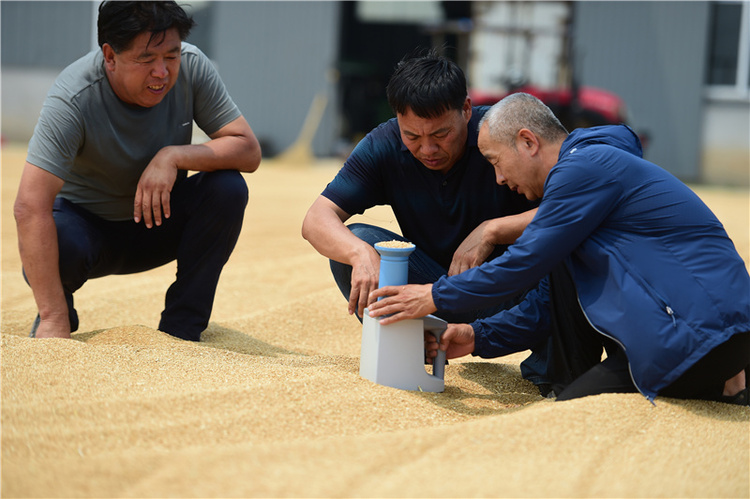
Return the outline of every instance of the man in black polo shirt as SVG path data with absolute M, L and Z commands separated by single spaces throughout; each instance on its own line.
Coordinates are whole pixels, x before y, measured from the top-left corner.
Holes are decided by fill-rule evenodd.
M 387 98 L 397 117 L 378 126 L 359 143 L 335 178 L 311 206 L 303 223 L 302 234 L 318 252 L 330 259 L 332 272 L 339 288 L 349 301 L 349 313 L 362 317 L 369 293 L 378 287 L 380 258 L 373 246 L 380 241 L 396 239 L 413 242 L 417 249 L 409 259 L 409 283 L 432 283 L 443 275 L 455 275 L 497 256 L 517 239 L 534 216 L 536 206 L 506 186 L 496 184 L 493 167 L 484 159 L 477 146 L 478 122 L 489 107 L 472 107 L 463 72 L 455 63 L 434 54 L 401 60 L 387 86 Z M 389 205 L 393 209 L 403 237 L 383 228 L 364 224 L 344 225 L 350 217 L 376 205 Z M 491 315 L 516 303 L 516 299 L 500 307 L 460 314 L 434 313 L 448 322 L 464 322 Z M 538 384 L 543 383 L 545 362 L 540 359 L 525 363 L 527 378 Z

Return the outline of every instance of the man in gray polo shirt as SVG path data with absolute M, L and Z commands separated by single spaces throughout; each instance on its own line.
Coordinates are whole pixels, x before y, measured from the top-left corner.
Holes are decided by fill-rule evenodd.
M 73 304 L 73 293 L 92 277 L 140 272 L 177 260 L 177 279 L 168 289 L 159 329 L 179 338 L 198 341 L 209 320 L 219 276 L 239 236 L 248 196 L 247 186 L 240 172 L 254 172 L 262 159 L 259 143 L 207 57 L 195 47 L 183 42 L 195 23 L 175 2 L 107 2 L 99 5 L 98 38 L 101 49 L 93 51 L 67 67 L 56 80 L 45 101 L 31 141 L 14 208 L 24 275 L 32 290 L 39 311 L 30 335 L 38 337 L 67 337 L 78 328 L 78 317 Z M 193 121 L 211 138 L 205 144 L 191 145 Z M 188 177 L 187 171 L 200 172 Z

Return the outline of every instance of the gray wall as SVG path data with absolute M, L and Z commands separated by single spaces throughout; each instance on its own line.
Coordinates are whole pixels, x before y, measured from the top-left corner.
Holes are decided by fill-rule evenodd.
M 19 68 L 24 67 L 42 67 L 60 70 L 90 50 L 92 46 L 93 18 L 95 6 L 91 1 L 73 2 L 45 1 L 0 1 L 2 43 L 1 58 L 3 67 Z
M 264 1 L 220 1 L 210 3 L 195 13 L 199 25 L 188 40 L 199 45 L 216 64 L 228 89 L 268 153 L 281 152 L 293 143 L 299 134 L 315 95 L 320 93 L 327 97 L 327 107 L 313 141 L 313 151 L 323 157 L 333 153 L 338 136 L 334 69 L 338 39 L 339 3 L 328 1 L 282 2 Z M 31 134 L 44 98 L 58 72 L 91 49 L 95 9 L 99 2 L 14 2 L 2 1 L 0 5 L 2 24 L 2 134 L 8 140 L 27 141 Z
M 95 4 L 91 2 L 23 1 L 1 1 L 0 6 L 0 39 L 2 68 L 0 72 L 2 93 L 0 100 L 2 111 L 2 137 L 7 140 L 25 142 L 30 138 L 45 96 L 60 70 L 90 50 L 92 46 L 93 22 Z
M 293 143 L 301 129 L 315 95 L 321 93 L 328 97 L 327 108 L 313 142 L 314 152 L 319 155 L 331 155 L 337 133 L 336 122 L 334 69 L 338 39 L 338 2 L 324 1 L 241 2 L 223 1 L 213 5 L 211 40 L 211 54 L 230 92 L 260 140 L 268 146 L 269 152 L 281 152 Z
M 576 2 L 577 20 L 575 33 L 579 75 L 583 84 L 601 87 L 619 94 L 627 102 L 634 128 L 652 133 L 646 157 L 686 180 L 699 180 L 704 69 L 707 43 L 708 2 L 684 1 L 639 1 L 595 2 Z M 335 153 L 338 134 L 339 112 L 337 105 L 335 70 L 339 32 L 339 2 L 325 1 L 215 1 L 195 13 L 200 25 L 190 37 L 214 60 L 233 97 L 270 154 L 283 151 L 297 139 L 315 94 L 328 96 L 328 104 L 312 145 L 315 153 L 323 157 Z M 93 16 L 97 2 L 0 2 L 2 25 L 2 122 L 4 138 L 27 141 L 50 83 L 58 71 L 91 48 Z
M 704 2 L 682 1 L 576 2 L 576 43 L 579 73 L 584 84 L 602 87 L 618 94 L 626 101 L 634 128 L 651 131 L 651 139 L 645 157 L 685 180 L 697 180 L 700 176 L 700 146 L 707 35 L 708 3 Z

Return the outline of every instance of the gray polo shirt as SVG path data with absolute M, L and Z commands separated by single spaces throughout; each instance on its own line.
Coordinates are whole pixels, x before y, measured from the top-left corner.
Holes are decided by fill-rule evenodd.
M 59 196 L 67 199 L 105 219 L 115 221 L 132 219 L 134 197 L 139 178 L 154 155 L 165 146 L 191 144 L 193 121 L 209 136 L 241 115 L 209 59 L 195 46 L 183 42 L 179 75 L 176 84 L 157 106 L 146 108 L 126 104 L 115 95 L 106 77 L 102 52 L 98 49 L 89 53 L 63 70 L 56 80 L 46 98 L 29 145 L 27 161 L 57 176 L 65 181 Z M 182 171 L 178 181 L 187 175 Z

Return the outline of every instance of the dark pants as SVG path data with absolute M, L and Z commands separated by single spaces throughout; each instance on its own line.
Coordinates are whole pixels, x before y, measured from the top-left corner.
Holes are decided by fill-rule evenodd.
M 74 332 L 78 326 L 77 315 L 73 306 L 73 295 L 87 280 L 108 275 L 137 273 L 158 267 L 172 261 L 177 260 L 176 279 L 167 291 L 159 329 L 174 336 L 188 340 L 198 341 L 209 320 L 220 273 L 232 252 L 240 233 L 248 197 L 247 185 L 239 172 L 228 170 L 192 175 L 175 186 L 171 194 L 171 217 L 163 220 L 162 225 L 148 228 L 142 222 L 137 224 L 133 221 L 107 221 L 64 199 L 55 200 L 53 216 L 57 227 L 60 259 L 60 272 L 71 319 L 71 328 Z
M 550 287 L 552 330 L 552 340 L 550 354 L 549 372 L 558 401 L 567 400 L 603 393 L 628 393 L 637 391 L 630 374 L 628 360 L 624 351 L 617 343 L 601 334 L 592 327 L 584 315 L 577 300 L 573 281 L 565 265 L 561 265 L 550 274 Z M 660 391 L 660 395 L 674 398 L 720 400 L 725 381 L 737 374 L 750 364 L 750 333 L 741 333 L 734 335 L 727 341 L 712 350 L 667 387 Z M 608 356 L 602 361 L 603 348 Z
M 409 284 L 424 284 L 433 283 L 449 271 L 426 254 L 421 248 L 417 247 L 410 256 L 409 261 L 408 280 Z M 524 378 L 540 386 L 547 384 L 547 341 L 533 348 L 531 355 L 522 363 L 521 367 Z M 511 308 L 521 302 L 526 293 L 522 292 L 511 300 L 491 308 L 458 313 L 441 310 L 436 311 L 434 315 L 443 319 L 450 323 L 471 323 L 478 319 L 492 316 L 503 310 Z M 404 237 L 380 227 L 364 224 L 355 223 L 348 226 L 354 235 L 372 246 L 381 241 L 395 240 L 406 241 Z M 351 290 L 351 279 L 352 267 L 332 260 L 330 264 L 332 273 L 337 285 L 344 297 L 348 300 Z

